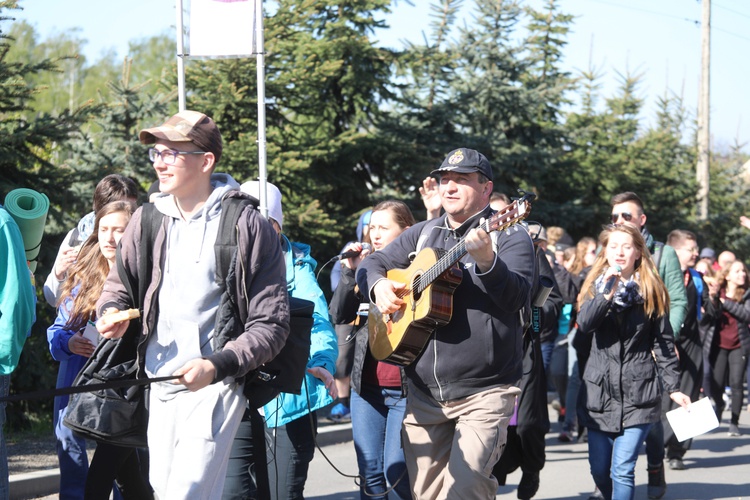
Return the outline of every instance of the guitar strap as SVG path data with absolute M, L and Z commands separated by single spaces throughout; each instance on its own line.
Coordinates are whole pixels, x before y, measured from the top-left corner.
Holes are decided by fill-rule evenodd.
M 433 228 L 437 227 L 443 219 L 439 216 L 438 218 L 432 219 L 425 224 L 422 229 L 414 252 L 409 256 L 411 261 L 422 250 Z M 497 254 L 499 246 L 498 243 L 500 231 L 494 231 L 490 233 L 493 244 L 493 248 L 496 254 Z M 497 212 L 493 212 L 492 215 Z

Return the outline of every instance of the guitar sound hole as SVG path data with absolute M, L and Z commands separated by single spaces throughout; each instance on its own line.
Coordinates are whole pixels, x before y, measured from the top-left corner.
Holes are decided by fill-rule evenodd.
M 420 300 L 422 292 L 420 289 L 420 282 L 421 274 L 415 276 L 411 284 L 411 288 L 413 300 L 411 301 L 415 304 Z

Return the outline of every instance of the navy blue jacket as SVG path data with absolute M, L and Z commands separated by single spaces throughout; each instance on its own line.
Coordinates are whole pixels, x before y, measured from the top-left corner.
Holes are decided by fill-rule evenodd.
M 459 262 L 463 277 L 453 296 L 453 313 L 450 322 L 433 333 L 419 356 L 406 369 L 406 375 L 415 387 L 439 401 L 445 401 L 464 398 L 490 388 L 505 384 L 518 384 L 522 373 L 522 359 L 523 309 L 529 306 L 533 279 L 535 254 L 531 238 L 523 227 L 518 225 L 498 234 L 495 264 L 491 269 L 477 271 L 474 261 L 468 253 Z M 433 221 L 422 222 L 408 229 L 384 249 L 368 256 L 357 269 L 357 282 L 362 291 L 367 291 L 372 300 L 371 288 L 379 280 L 385 278 L 387 270 L 409 267 L 410 255 L 414 253 L 423 227 L 430 222 L 429 233 L 422 248 L 452 249 L 471 228 L 478 226 L 481 217 L 489 218 L 491 211 L 489 206 L 454 230 L 448 227 L 444 214 L 435 226 Z

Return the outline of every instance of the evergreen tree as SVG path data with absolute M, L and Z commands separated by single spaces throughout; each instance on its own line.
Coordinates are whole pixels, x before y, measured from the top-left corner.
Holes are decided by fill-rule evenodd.
M 735 142 L 729 152 L 722 154 L 712 153 L 710 164 L 709 207 L 709 217 L 707 221 L 698 221 L 694 224 L 698 232 L 703 237 L 702 246 L 710 246 L 718 251 L 727 250 L 735 252 L 737 258 L 747 263 L 750 258 L 750 231 L 740 226 L 739 221 L 740 216 L 750 216 L 747 200 L 747 187 L 750 182 L 750 174 L 747 170 L 747 166 L 750 161 L 750 156 L 742 150 L 748 145 Z M 690 178 L 695 177 L 694 171 Z
M 106 92 L 98 92 L 98 105 L 85 130 L 76 135 L 70 145 L 71 155 L 65 164 L 80 174 L 81 180 L 71 188 L 87 203 L 83 213 L 88 211 L 95 184 L 103 177 L 112 173 L 117 173 L 135 178 L 146 191 L 155 178 L 152 165 L 147 156 L 146 147 L 139 142 L 138 134 L 141 129 L 154 123 L 161 123 L 169 113 L 168 104 L 174 100 L 175 93 L 151 95 L 143 90 L 152 82 L 147 80 L 137 85 L 131 85 L 130 78 L 133 60 L 124 60 L 120 81 L 106 83 Z
M 429 30 L 421 44 L 407 42 L 404 50 L 398 54 L 395 64 L 398 83 L 393 84 L 394 95 L 378 122 L 377 140 L 384 153 L 383 161 L 373 166 L 370 186 L 376 199 L 388 197 L 404 198 L 415 214 L 424 213 L 424 208 L 415 195 L 415 187 L 421 185 L 422 179 L 442 162 L 449 150 L 465 145 L 463 132 L 460 128 L 460 117 L 464 110 L 456 100 L 455 83 L 461 76 L 457 70 L 460 59 L 460 48 L 449 38 L 464 0 L 442 0 L 430 5 L 430 17 Z
M 50 200 L 50 211 L 45 236 L 41 244 L 40 263 L 36 272 L 36 283 L 43 283 L 58 247 L 49 234 L 60 227 L 62 208 L 67 206 L 71 197 L 65 187 L 76 179 L 75 172 L 57 167 L 55 160 L 62 147 L 87 118 L 90 108 L 66 109 L 58 113 L 37 112 L 32 108 L 34 98 L 43 93 L 44 89 L 33 83 L 38 75 L 58 71 L 58 65 L 51 59 L 12 61 L 9 54 L 14 40 L 5 32 L 5 23 L 12 19 L 7 12 L 18 7 L 15 0 L 0 0 L 0 171 L 4 172 L 0 179 L 0 200 L 14 188 L 29 187 L 47 195 Z M 54 320 L 53 312 L 45 303 L 41 295 L 37 309 L 37 319 L 12 379 L 13 393 L 22 393 L 45 387 L 55 387 L 54 365 L 51 360 L 44 330 Z M 8 405 L 9 424 L 14 427 L 25 422 L 36 411 L 51 412 L 50 401 L 25 401 Z
M 391 54 L 384 49 L 375 47 L 370 37 L 375 29 L 385 26 L 378 17 L 387 11 L 388 0 L 351 0 L 343 1 L 281 0 L 274 14 L 266 18 L 266 68 L 268 177 L 284 194 L 285 232 L 295 239 L 310 242 L 316 255 L 336 253 L 348 234 L 343 235 L 342 227 L 348 227 L 353 237 L 356 214 L 370 204 L 367 185 L 369 165 L 376 163 L 378 153 L 370 137 L 379 104 L 388 97 Z M 255 61 L 245 59 L 189 64 L 187 79 L 189 107 L 205 112 L 217 120 L 225 140 L 226 158 L 222 158 L 220 168 L 241 181 L 257 178 L 257 89 Z

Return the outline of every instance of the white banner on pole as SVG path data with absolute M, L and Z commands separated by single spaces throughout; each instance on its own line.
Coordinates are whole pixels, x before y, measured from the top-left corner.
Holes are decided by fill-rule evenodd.
M 246 57 L 255 54 L 254 36 L 255 0 L 191 0 L 189 46 L 189 57 Z

